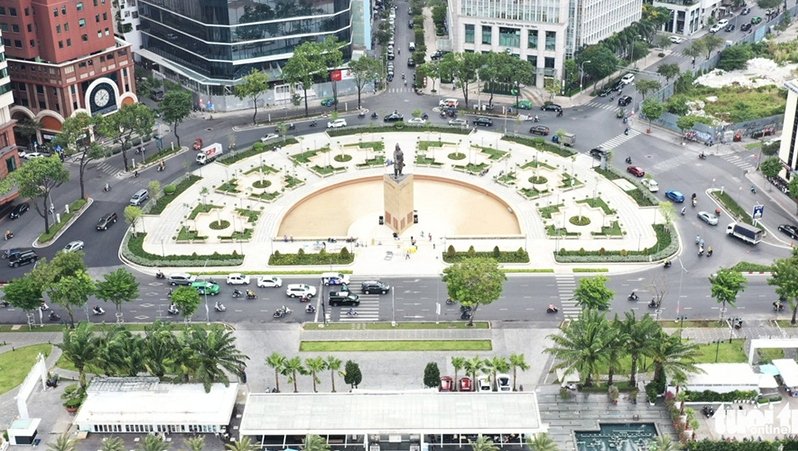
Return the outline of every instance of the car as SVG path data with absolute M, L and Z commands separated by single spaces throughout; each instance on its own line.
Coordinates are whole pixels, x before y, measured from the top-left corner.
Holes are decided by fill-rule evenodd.
M 108 229 L 111 225 L 117 222 L 118 217 L 115 212 L 111 212 L 102 216 L 98 221 L 96 226 L 96 230 L 100 231 L 104 231 Z
M 407 61 L 407 66 L 410 67 L 415 67 L 416 65 L 414 60 L 411 56 Z
M 389 82 L 393 81 L 394 77 L 393 73 L 389 72 L 386 77 L 387 81 Z
M 753 26 L 754 25 L 761 23 L 763 19 L 759 16 L 756 16 L 752 18 L 750 22 Z
M 685 201 L 685 197 L 681 192 L 674 190 L 669 190 L 665 192 L 665 197 L 669 199 L 675 203 L 682 203 Z
M 719 25 L 722 27 L 726 27 L 729 23 L 728 19 L 722 19 L 717 22 L 717 25 Z
M 623 83 L 619 81 L 613 86 L 612 91 L 619 92 L 623 90 L 623 89 L 626 85 Z
M 529 100 L 523 99 L 518 101 L 514 106 L 518 109 L 529 110 L 533 108 L 533 103 Z
M 745 23 L 741 25 L 740 30 L 743 31 L 747 31 L 751 30 L 752 26 L 752 24 L 750 23 Z
M 2 258 L 5 259 L 10 259 L 17 258 L 17 256 L 23 252 L 25 252 L 30 250 L 32 249 L 22 248 L 10 248 L 2 251 Z
M 448 125 L 454 127 L 468 127 L 468 123 L 465 119 L 457 118 L 456 119 L 452 119 L 448 121 Z
M 512 392 L 511 379 L 508 374 L 504 374 L 500 373 L 495 375 L 496 383 L 496 391 L 503 392 Z
M 723 27 L 718 24 L 716 24 L 711 27 L 710 26 L 709 32 L 712 33 L 716 33 L 722 29 Z
M 545 136 L 549 135 L 550 131 L 549 127 L 541 125 L 535 125 L 537 126 L 533 126 L 529 129 L 529 133 L 535 135 Z
M 27 250 L 16 254 L 10 255 L 8 259 L 9 261 L 9 266 L 13 268 L 28 264 L 35 263 L 38 259 L 38 255 L 32 250 Z
M 337 119 L 333 121 L 329 121 L 327 124 L 327 128 L 339 128 L 346 127 L 347 123 L 345 119 Z
M 631 165 L 627 167 L 627 172 L 637 177 L 644 177 L 645 175 L 645 171 L 641 168 L 637 166 L 631 166 Z
M 347 291 L 339 291 L 335 292 L 330 292 L 328 302 L 330 306 L 342 306 L 340 305 L 358 306 L 360 305 L 359 296 L 356 294 L 351 293 Z
M 611 95 L 613 91 L 612 87 L 608 86 L 607 86 L 600 91 L 599 96 L 601 97 L 605 97 Z
M 229 285 L 248 285 L 250 281 L 250 276 L 239 273 L 232 273 L 227 276 L 226 283 Z
M 724 29 L 724 31 L 729 32 L 731 32 L 735 30 L 735 24 L 728 24 Z
M 262 142 L 265 143 L 272 140 L 276 139 L 280 137 L 280 135 L 276 133 L 270 133 L 260 138 L 261 143 Z
M 658 183 L 654 179 L 648 178 L 644 178 L 641 182 L 644 186 L 648 188 L 650 192 L 657 192 L 659 189 Z
M 778 226 L 778 230 L 793 239 L 798 239 L 798 226 L 793 225 L 789 224 L 782 224 Z
M 440 379 L 439 391 L 442 392 L 452 392 L 454 389 L 454 384 L 453 380 L 451 376 L 441 376 Z
M 67 244 L 64 248 L 63 250 L 66 252 L 73 252 L 78 251 L 84 249 L 84 242 L 79 240 L 75 241 L 72 241 Z
M 283 282 L 281 278 L 274 276 L 266 275 L 258 276 L 256 283 L 257 287 L 262 288 L 274 288 L 281 287 Z
M 626 106 L 630 104 L 632 101 L 634 99 L 630 96 L 626 95 L 627 96 L 621 96 L 618 100 L 618 105 L 621 106 Z
M 18 218 L 22 215 L 29 210 L 29 205 L 27 202 L 23 202 L 18 204 L 10 211 L 9 218 L 13 220 Z
M 315 296 L 317 292 L 316 287 L 311 286 L 306 284 L 288 284 L 286 291 L 286 295 L 293 298 L 296 297 L 304 297 L 306 296 L 311 297 Z
M 683 43 L 683 38 L 682 38 L 678 36 L 670 36 L 669 39 L 671 43 L 676 44 L 680 44 L 682 41 Z
M 188 286 L 196 281 L 196 276 L 186 273 L 171 273 L 167 279 L 169 284 L 173 286 L 182 285 Z
M 383 118 L 384 123 L 385 122 L 396 122 L 403 121 L 403 115 L 395 111 L 394 112 L 387 115 Z
M 477 382 L 477 391 L 482 392 L 488 392 L 492 391 L 492 388 L 488 378 L 484 377 L 480 377 Z
M 407 124 L 412 125 L 424 125 L 428 122 L 425 119 L 418 117 L 414 118 L 412 118 L 406 122 Z
M 627 85 L 631 83 L 635 80 L 635 75 L 631 73 L 627 73 L 621 78 L 620 82 L 624 84 L 625 85 Z
M 27 152 L 23 154 L 25 155 L 20 155 L 22 159 L 23 158 L 27 160 L 31 160 L 36 158 L 40 158 L 47 157 L 48 155 L 38 152 Z
M 476 126 L 482 126 L 489 127 L 493 125 L 493 123 L 492 119 L 484 117 L 478 117 L 471 122 Z
M 220 292 L 220 287 L 215 281 L 197 281 L 193 282 L 190 286 L 196 290 L 201 295 L 218 295 Z
M 140 189 L 133 194 L 128 202 L 132 206 L 140 206 L 144 203 L 149 199 L 148 190 L 146 189 Z
M 704 211 L 701 211 L 697 213 L 698 218 L 710 225 L 714 225 L 712 226 L 718 225 L 718 218 L 715 214 Z
M 361 283 L 361 293 L 366 294 L 387 294 L 390 290 L 390 286 L 380 281 L 373 280 L 371 281 L 365 281 Z
M 321 105 L 326 107 L 330 107 L 334 105 L 336 103 L 334 98 L 326 98 L 322 100 L 321 101 Z
M 414 24 L 413 20 L 409 20 L 408 24 L 408 28 L 411 29 L 415 28 L 414 27 Z
M 473 391 L 473 386 L 472 379 L 469 377 L 461 377 L 459 380 L 459 391 L 462 392 L 469 392 Z
M 560 105 L 550 102 L 546 102 L 541 106 L 541 110 L 546 111 L 553 111 L 558 112 L 562 111 L 562 107 Z
M 751 13 L 751 8 L 747 7 L 746 7 L 742 9 L 741 14 L 742 15 L 747 15 Z
M 388 52 L 387 56 L 388 60 L 394 60 L 395 58 L 395 54 L 392 52 Z
M 601 159 L 605 156 L 607 155 L 608 151 L 602 147 L 595 147 L 597 148 L 592 148 L 589 152 L 592 157 L 596 159 Z

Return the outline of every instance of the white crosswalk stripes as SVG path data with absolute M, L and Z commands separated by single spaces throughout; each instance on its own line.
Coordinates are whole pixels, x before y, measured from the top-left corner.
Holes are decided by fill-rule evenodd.
M 574 293 L 576 286 L 576 281 L 574 275 L 563 274 L 554 275 L 560 300 L 560 310 L 565 318 L 576 319 L 581 312 L 581 310 L 574 299 Z
M 602 109 L 610 111 L 616 111 L 620 108 L 617 103 L 606 100 L 606 98 L 600 98 L 587 103 L 586 106 L 595 108 Z
M 600 147 L 607 149 L 614 149 L 622 144 L 627 141 L 641 134 L 639 131 L 633 129 L 629 129 L 628 134 L 621 134 L 601 144 Z
M 366 294 L 360 293 L 360 287 L 361 283 L 369 279 L 363 278 L 359 279 L 351 277 L 349 286 L 350 290 L 359 296 L 360 306 L 354 306 L 328 307 L 329 311 L 338 314 L 338 320 L 341 322 L 361 322 L 370 321 L 377 322 L 380 318 L 380 301 L 381 295 L 377 294 Z M 355 314 L 349 315 L 350 309 Z
M 400 87 L 396 88 L 389 88 L 387 91 L 391 93 L 397 93 L 414 92 L 414 89 L 411 87 Z
M 747 159 L 736 154 L 730 154 L 721 156 L 724 160 L 746 171 L 755 169 L 754 158 L 749 158 Z
M 109 175 L 115 175 L 122 171 L 108 163 L 104 162 L 105 163 L 100 163 L 95 165 L 94 167 L 101 172 L 105 173 Z

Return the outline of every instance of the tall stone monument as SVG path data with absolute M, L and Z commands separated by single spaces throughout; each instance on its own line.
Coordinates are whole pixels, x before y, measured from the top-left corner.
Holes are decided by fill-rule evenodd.
M 393 160 L 393 175 L 389 174 L 384 174 L 384 208 L 385 224 L 392 229 L 395 233 L 400 234 L 412 225 L 414 221 L 414 191 L 413 184 L 414 180 L 412 174 L 403 174 L 403 170 L 405 166 L 403 152 L 398 143 L 394 149 Z

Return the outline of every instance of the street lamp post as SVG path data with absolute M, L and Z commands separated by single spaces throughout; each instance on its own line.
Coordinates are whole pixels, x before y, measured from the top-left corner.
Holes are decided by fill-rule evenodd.
M 584 65 L 587 63 L 591 63 L 591 60 L 585 60 L 587 61 L 583 61 L 580 65 L 580 92 L 582 91 L 583 87 L 584 69 Z

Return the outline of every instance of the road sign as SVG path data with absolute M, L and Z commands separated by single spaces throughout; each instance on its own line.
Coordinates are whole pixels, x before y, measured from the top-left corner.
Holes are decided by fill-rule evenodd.
M 764 205 L 755 205 L 753 206 L 752 217 L 754 219 L 760 219 L 763 217 L 764 209 Z

